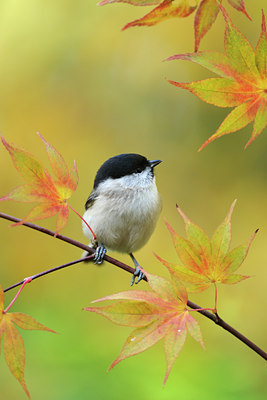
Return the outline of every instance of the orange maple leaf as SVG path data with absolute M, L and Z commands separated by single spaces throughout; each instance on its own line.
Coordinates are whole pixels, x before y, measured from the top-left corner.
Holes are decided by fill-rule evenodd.
M 187 309 L 187 302 L 188 298 L 187 291 L 174 274 L 171 274 L 171 281 L 161 277 L 143 271 L 148 279 L 148 283 L 153 292 L 143 291 L 126 291 L 104 297 L 93 302 L 108 300 L 123 300 L 104 307 L 87 307 L 85 310 L 98 313 L 119 325 L 127 326 L 136 328 L 127 339 L 119 355 L 111 365 L 109 370 L 121 361 L 144 351 L 152 346 L 164 337 L 164 349 L 166 358 L 167 368 L 163 384 L 165 384 L 171 370 L 172 366 L 183 346 L 186 338 L 187 332 L 204 347 L 204 344 L 199 326 L 196 320 L 192 317 Z
M 244 127 L 254 120 L 253 131 L 250 139 L 246 145 L 245 148 L 262 132 L 267 123 L 267 64 L 266 60 L 267 52 L 267 41 L 265 17 L 262 11 L 262 28 L 259 40 L 255 52 L 245 37 L 234 25 L 223 7 L 220 6 L 225 19 L 226 26 L 225 31 L 225 54 L 209 51 L 196 53 L 180 54 L 172 56 L 167 60 L 186 60 L 194 62 L 204 67 L 220 76 L 220 78 L 211 78 L 199 81 L 188 83 L 182 83 L 169 80 L 170 83 L 178 87 L 188 90 L 204 101 L 219 107 L 235 107 L 225 119 L 214 134 L 200 147 L 199 151 L 215 139 L 227 134 L 237 131 Z
M 173 241 L 180 263 L 177 265 L 166 261 L 157 255 L 156 256 L 168 269 L 170 273 L 175 275 L 184 285 L 189 292 L 200 292 L 206 289 L 212 284 L 220 283 L 227 284 L 235 284 L 250 277 L 234 273 L 244 261 L 248 253 L 251 244 L 257 232 L 255 232 L 247 243 L 230 250 L 231 234 L 231 217 L 235 204 L 235 200 L 230 208 L 229 212 L 221 225 L 216 230 L 211 240 L 202 229 L 191 221 L 182 211 L 178 206 L 177 209 L 184 222 L 187 239 L 177 234 L 170 225 L 166 222 L 167 227 L 171 233 Z M 216 299 L 215 301 L 215 311 L 216 309 Z
M 1 341 L 3 333 L 4 335 L 4 354 L 6 362 L 12 374 L 19 382 L 30 399 L 30 395 L 24 379 L 25 355 L 25 351 L 23 339 L 15 325 L 24 330 L 40 330 L 49 331 L 56 334 L 56 332 L 46 327 L 31 317 L 23 313 L 16 312 L 12 313 L 6 313 L 4 310 L 4 293 L 0 284 L 0 350 L 1 348 Z
M 76 189 L 78 184 L 78 175 L 75 161 L 72 169 L 70 172 L 63 158 L 52 145 L 51 145 L 38 133 L 45 145 L 51 167 L 55 177 L 54 179 L 37 159 L 23 149 L 14 147 L 10 144 L 2 137 L 2 142 L 9 153 L 15 167 L 26 182 L 23 186 L 19 186 L 6 195 L 0 198 L 0 201 L 7 200 L 12 200 L 24 202 L 34 202 L 39 203 L 29 213 L 28 215 L 15 225 L 20 225 L 27 221 L 33 221 L 39 219 L 44 219 L 52 216 L 57 215 L 57 219 L 56 234 L 65 226 L 69 215 L 69 206 L 67 201 Z

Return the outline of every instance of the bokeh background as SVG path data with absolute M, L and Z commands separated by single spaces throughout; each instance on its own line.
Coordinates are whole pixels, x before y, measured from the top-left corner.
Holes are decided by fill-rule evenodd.
M 252 131 L 252 125 L 235 134 L 229 135 L 212 143 L 199 154 L 196 149 L 212 134 L 229 111 L 205 104 L 189 93 L 168 84 L 165 78 L 181 81 L 197 80 L 213 75 L 200 67 L 183 61 L 161 62 L 173 54 L 193 51 L 193 17 L 169 20 L 151 28 L 133 28 L 121 33 L 120 28 L 128 22 L 143 15 L 150 8 L 139 8 L 124 4 L 97 7 L 93 0 L 46 0 L 8 0 L 0 3 L 0 130 L 5 139 L 27 149 L 48 166 L 43 144 L 36 134 L 37 130 L 61 152 L 69 165 L 76 159 L 80 178 L 78 189 L 71 199 L 71 205 L 81 212 L 91 188 L 96 169 L 110 156 L 124 152 L 138 152 L 152 159 L 159 158 L 165 161 L 157 168 L 157 182 L 163 201 L 163 210 L 156 231 L 147 245 L 135 255 L 148 271 L 167 276 L 163 266 L 153 257 L 153 251 L 175 263 L 176 255 L 164 222 L 164 216 L 179 233 L 183 234 L 183 224 L 175 209 L 176 203 L 210 235 L 224 218 L 233 200 L 238 199 L 233 216 L 233 247 L 246 241 L 257 227 L 261 229 L 240 272 L 254 277 L 237 285 L 219 287 L 219 312 L 223 318 L 263 348 L 267 346 L 266 301 L 267 186 L 266 131 L 246 151 L 242 150 Z M 105 371 L 118 354 L 131 329 L 113 325 L 104 318 L 81 310 L 94 299 L 129 288 L 130 275 L 108 264 L 99 267 L 81 264 L 42 278 L 27 286 L 12 310 L 28 313 L 60 334 L 56 335 L 44 332 L 23 331 L 26 350 L 25 379 L 33 399 L 79 400 L 88 399 L 137 399 L 224 400 L 261 400 L 266 398 L 266 366 L 263 359 L 207 319 L 197 315 L 206 343 L 206 352 L 189 337 L 175 364 L 165 387 L 161 384 L 166 371 L 162 342 L 146 352 L 123 362 L 107 375 Z M 82 254 L 79 249 L 23 227 L 10 228 L 8 221 L 0 220 L 0 283 L 6 287 L 30 275 L 77 258 Z M 245 3 L 253 22 L 233 9 L 227 8 L 237 26 L 255 47 L 260 32 L 262 0 Z M 3 352 L 0 361 L 0 398 L 4 400 L 26 399 L 26 395 L 5 366 Z M 1 196 L 22 183 L 14 167 L 4 147 L 0 149 Z M 220 15 L 213 28 L 203 41 L 201 48 L 223 51 L 223 19 Z M 63 233 L 86 243 L 79 219 L 72 214 Z M 29 211 L 30 205 L 2 201 L 0 210 L 22 218 Z M 212 289 L 202 294 L 191 296 L 192 300 L 209 307 L 213 302 L 213 293 Z M 55 218 L 40 223 L 51 229 L 55 229 Z M 130 262 L 128 257 L 114 253 L 121 261 Z M 7 303 L 14 296 L 14 291 L 6 295 Z M 146 290 L 146 283 L 141 283 L 138 288 Z

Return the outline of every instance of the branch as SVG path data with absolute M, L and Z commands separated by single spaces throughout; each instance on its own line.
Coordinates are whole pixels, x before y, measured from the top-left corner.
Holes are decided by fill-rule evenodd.
M 64 264 L 61 265 L 42 272 L 31 276 L 21 281 L 16 283 L 2 291 L 6 292 L 21 285 L 24 285 L 25 283 L 29 283 L 34 280 L 43 276 L 59 270 L 67 267 L 75 265 L 75 264 L 93 259 L 94 255 L 92 254 L 88 256 L 71 262 Z M 25 281 L 29 279 L 31 279 L 27 282 Z
M 201 314 L 208 318 L 240 340 L 267 361 L 267 353 L 265 352 L 255 344 L 230 325 L 224 321 L 216 314 L 211 313 L 205 310 L 196 310 L 202 308 L 188 299 L 187 306 L 194 309 Z M 94 254 L 95 250 L 85 245 L 66 236 L 60 234 L 56 235 L 55 232 L 31 223 L 27 222 L 22 225 L 54 237 L 57 239 L 64 241 L 82 249 L 87 251 L 90 255 L 86 258 L 88 259 L 92 258 L 89 256 Z M 105 254 L 104 260 L 128 272 L 133 273 L 135 269 Z M 86 259 L 82 258 L 60 266 L 51 269 L 32 276 L 32 280 L 55 271 L 75 264 L 81 262 Z M 16 223 L 22 221 L 17 218 L 4 213 L 0 213 L 0 218 L 6 219 Z M 25 280 L 24 280 L 5 289 L 4 292 L 6 292 L 14 288 L 23 284 Z M 143 280 L 147 280 L 146 278 Z
M 95 250 L 88 246 L 80 242 L 63 235 L 59 234 L 56 235 L 56 233 L 50 230 L 40 226 L 34 224 L 32 223 L 26 222 L 22 224 L 22 225 L 46 234 L 55 238 L 66 242 L 82 249 L 86 251 L 90 254 L 94 254 Z M 135 269 L 111 257 L 107 255 L 105 255 L 104 260 L 124 270 L 133 274 L 135 270 Z M 21 219 L 0 212 L 0 218 L 6 219 L 8 220 L 16 223 L 21 221 Z

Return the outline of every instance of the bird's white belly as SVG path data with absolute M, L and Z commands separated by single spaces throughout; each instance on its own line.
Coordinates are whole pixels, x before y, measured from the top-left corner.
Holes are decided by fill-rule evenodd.
M 161 208 L 161 201 L 156 188 L 151 190 L 131 190 L 127 195 L 126 193 L 118 195 L 117 193 L 99 196 L 92 206 L 85 212 L 83 217 L 93 230 L 97 237 L 98 243 L 104 244 L 107 248 L 121 252 L 131 253 L 142 247 L 149 239 L 155 227 Z M 85 235 L 91 240 L 92 236 L 89 230 L 83 222 L 83 230 Z

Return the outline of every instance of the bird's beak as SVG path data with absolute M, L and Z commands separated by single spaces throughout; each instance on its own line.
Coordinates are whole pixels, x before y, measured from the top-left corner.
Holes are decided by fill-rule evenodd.
M 158 165 L 158 164 L 162 162 L 162 160 L 150 160 L 149 163 L 151 167 L 152 168 L 153 168 Z

